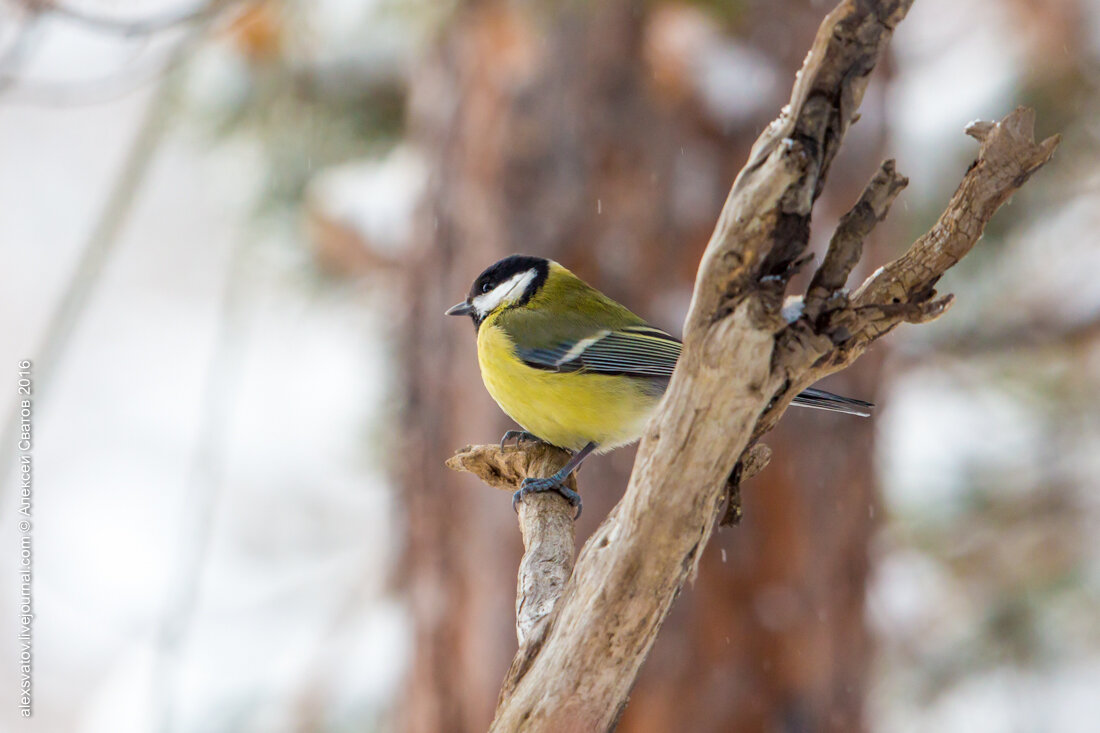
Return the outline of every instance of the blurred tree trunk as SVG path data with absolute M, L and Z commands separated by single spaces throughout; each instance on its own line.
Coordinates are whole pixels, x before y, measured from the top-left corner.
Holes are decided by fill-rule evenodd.
M 408 398 L 401 456 L 408 534 L 401 574 L 413 617 L 416 648 L 399 717 L 401 729 L 418 733 L 485 730 L 491 718 L 497 691 L 515 648 L 513 600 L 520 541 L 510 502 L 475 480 L 443 469 L 443 460 L 464 444 L 493 441 L 511 425 L 481 387 L 470 324 L 442 316 L 486 265 L 514 251 L 549 256 L 664 328 L 679 332 L 698 261 L 726 193 L 758 130 L 774 114 L 722 130 L 668 78 L 676 75 L 652 51 L 655 22 L 672 22 L 647 3 L 522 4 L 482 2 L 461 6 L 412 82 L 410 121 L 414 137 L 427 153 L 432 172 L 417 250 L 408 270 L 404 354 Z M 868 539 L 873 523 L 869 421 L 806 413 L 789 417 L 768 442 L 776 449 L 772 467 L 745 488 L 745 522 L 710 544 L 697 581 L 677 602 L 631 697 L 620 731 L 859 730 L 868 644 L 862 621 Z M 634 452 L 626 450 L 588 462 L 580 479 L 586 510 L 577 532 L 581 543 L 625 488 Z M 779 96 L 787 95 L 795 69 L 821 17 L 796 9 L 778 64 L 793 71 L 779 81 Z M 832 183 L 849 182 L 836 207 L 853 202 L 877 160 L 868 152 L 855 175 L 844 174 L 851 157 L 838 160 Z M 870 386 L 848 374 L 843 390 L 870 397 Z

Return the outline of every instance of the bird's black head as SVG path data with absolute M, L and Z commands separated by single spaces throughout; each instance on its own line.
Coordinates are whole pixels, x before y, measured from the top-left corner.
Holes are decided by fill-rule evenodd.
M 478 326 L 490 314 L 503 308 L 522 306 L 542 287 L 548 275 L 550 262 L 543 258 L 521 255 L 511 255 L 495 263 L 480 274 L 473 284 L 466 300 L 447 310 L 447 315 L 469 315 Z

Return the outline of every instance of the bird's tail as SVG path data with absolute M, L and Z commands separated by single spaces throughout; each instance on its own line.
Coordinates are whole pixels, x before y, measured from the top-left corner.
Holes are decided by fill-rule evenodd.
M 791 402 L 795 405 L 866 417 L 870 415 L 870 409 L 874 407 L 873 403 L 857 399 L 840 396 L 823 390 L 809 388 L 798 394 Z

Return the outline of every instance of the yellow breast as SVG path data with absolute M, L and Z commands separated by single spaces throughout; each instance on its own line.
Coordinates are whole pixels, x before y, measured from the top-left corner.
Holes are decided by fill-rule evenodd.
M 512 342 L 504 331 L 486 321 L 478 330 L 478 355 L 481 374 L 487 390 L 500 407 L 525 430 L 554 445 L 576 451 L 590 442 L 596 442 L 600 453 L 637 440 L 660 398 L 643 381 L 619 376 L 585 373 L 558 373 L 529 367 L 515 355 Z

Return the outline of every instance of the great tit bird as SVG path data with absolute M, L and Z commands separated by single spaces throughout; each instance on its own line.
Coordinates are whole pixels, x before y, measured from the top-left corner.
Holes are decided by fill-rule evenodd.
M 606 452 L 638 440 L 669 383 L 682 348 L 680 340 L 655 327 L 590 286 L 555 261 L 514 254 L 491 265 L 474 282 L 466 299 L 447 310 L 446 315 L 470 316 L 475 324 L 480 371 L 487 390 L 503 411 L 524 429 L 505 433 L 500 445 L 513 438 L 539 440 L 574 453 L 566 465 L 550 478 L 526 478 L 513 498 L 513 506 L 524 494 L 556 490 L 580 511 L 580 496 L 565 486 L 565 480 L 589 454 Z M 796 396 L 792 404 L 867 417 L 873 404 L 810 388 Z

